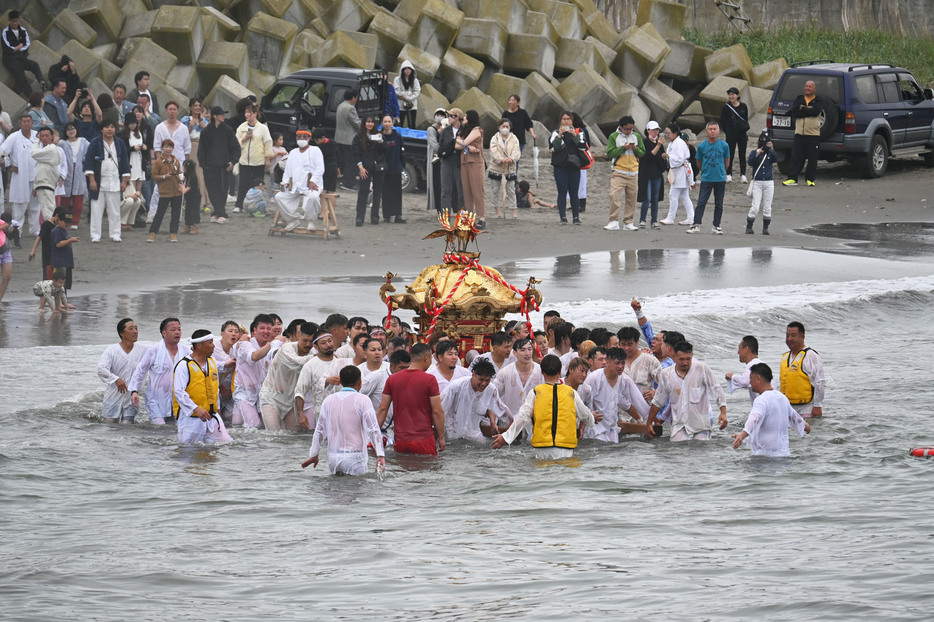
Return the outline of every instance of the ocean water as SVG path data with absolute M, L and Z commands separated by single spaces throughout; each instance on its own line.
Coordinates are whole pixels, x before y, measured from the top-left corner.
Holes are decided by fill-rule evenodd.
M 66 321 L 36 321 L 33 309 L 10 308 L 0 324 L 3 345 L 0 453 L 0 618 L 7 620 L 308 620 L 669 619 L 716 620 L 915 620 L 930 617 L 934 527 L 927 506 L 934 462 L 907 456 L 911 446 L 933 445 L 930 309 L 934 306 L 934 268 L 928 255 L 889 257 L 776 249 L 600 253 L 498 266 L 519 285 L 531 274 L 543 279 L 547 305 L 581 326 L 633 324 L 630 297 L 639 295 L 656 328 L 678 328 L 694 343 L 697 358 L 721 374 L 742 369 L 734 353 L 743 334 L 758 335 L 762 359 L 775 365 L 784 349 L 784 326 L 793 318 L 806 324 L 809 345 L 821 351 L 830 380 L 823 419 L 813 421 L 810 436 L 792 439 L 791 459 L 759 459 L 729 446 L 749 410 L 743 393 L 728 396 L 729 427 L 707 443 L 678 444 L 629 438 L 615 446 L 584 441 L 572 460 L 536 462 L 527 446 L 492 450 L 455 441 L 438 460 L 390 456 L 386 477 L 331 477 L 325 468 L 301 470 L 311 435 L 234 430 L 235 443 L 215 448 L 179 447 L 172 428 L 104 425 L 96 419 L 103 389 L 93 370 L 118 318 L 130 314 L 142 324 L 141 339 L 153 339 L 165 314 L 181 316 L 184 333 L 232 317 L 243 320 L 272 305 L 284 317 L 319 318 L 332 310 L 378 316 L 378 278 L 214 283 L 130 296 L 81 301 L 82 311 Z

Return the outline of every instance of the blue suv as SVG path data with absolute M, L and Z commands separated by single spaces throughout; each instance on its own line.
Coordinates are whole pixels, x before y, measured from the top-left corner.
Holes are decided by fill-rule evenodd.
M 790 112 L 794 99 L 801 94 L 806 81 L 814 81 L 817 93 L 829 104 L 824 111 L 821 129 L 820 158 L 830 161 L 847 158 L 862 166 L 867 177 L 876 178 L 885 175 L 890 157 L 922 156 L 927 166 L 934 166 L 934 90 L 921 88 L 909 70 L 886 64 L 865 65 L 836 63 L 830 60 L 796 64 L 784 72 L 776 87 L 768 110 L 767 125 L 772 132 L 774 146 L 780 157 L 779 170 L 787 175 L 794 132 L 794 124 Z

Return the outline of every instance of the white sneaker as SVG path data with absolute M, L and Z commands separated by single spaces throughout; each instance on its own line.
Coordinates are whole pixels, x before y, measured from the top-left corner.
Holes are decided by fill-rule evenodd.
M 686 233 L 691 234 L 695 234 L 700 233 L 700 227 L 697 225 L 693 225 L 687 229 Z
M 711 232 L 712 233 L 716 235 L 723 235 L 723 232 L 721 227 L 713 226 Z
M 640 221 L 639 224 L 639 228 L 641 229 L 645 229 L 646 227 L 646 222 L 644 221 Z
M 237 207 L 236 207 L 231 211 L 234 213 L 241 213 L 241 208 Z
M 732 175 L 727 175 L 726 178 L 726 182 L 732 182 Z
M 688 219 L 681 221 L 677 224 L 687 226 L 693 225 L 693 220 L 691 219 Z
M 747 179 L 746 175 L 742 175 L 741 178 L 741 182 L 744 183 L 748 183 L 748 179 Z
M 70 227 L 69 225 L 69 230 L 78 230 L 78 226 L 76 225 L 71 225 Z
M 153 220 L 153 217 L 147 217 L 146 222 L 146 224 L 152 224 Z
M 284 229 L 286 231 L 292 231 L 297 228 L 300 223 L 301 225 L 301 220 L 296 220 L 286 225 Z
M 666 225 L 673 225 L 676 223 L 672 220 L 667 218 L 659 221 L 661 224 Z
M 638 227 L 632 223 L 628 223 L 623 226 L 623 230 L 630 231 L 634 231 L 638 230 Z
M 619 222 L 616 220 L 615 220 L 608 222 L 604 227 L 605 230 L 612 231 L 616 231 L 620 230 Z
M 228 196 L 227 194 L 226 202 L 227 204 L 231 204 L 235 203 L 237 199 L 236 195 L 230 194 Z
M 658 222 L 652 222 L 651 224 L 651 228 L 657 230 L 661 229 L 661 228 Z

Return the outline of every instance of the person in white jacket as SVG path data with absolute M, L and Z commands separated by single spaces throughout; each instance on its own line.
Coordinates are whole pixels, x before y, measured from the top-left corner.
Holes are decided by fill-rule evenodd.
M 401 64 L 399 75 L 394 79 L 393 84 L 399 100 L 401 127 L 415 128 L 416 124 L 417 102 L 421 91 L 421 87 L 413 65 L 408 59 Z
M 132 404 L 131 394 L 127 388 L 135 371 L 147 348 L 136 343 L 138 338 L 138 327 L 131 318 L 123 318 L 118 323 L 116 328 L 121 342 L 109 346 L 102 355 L 98 364 L 98 376 L 106 386 L 102 406 L 102 415 L 105 421 L 115 423 L 133 423 L 138 412 L 138 408 Z
M 512 133 L 511 122 L 507 119 L 503 118 L 499 120 L 497 133 L 491 137 L 489 146 L 490 162 L 488 169 L 487 181 L 489 188 L 488 194 L 495 209 L 496 218 L 502 216 L 504 211 L 507 207 L 511 209 L 511 218 L 517 219 L 516 190 L 518 161 L 521 154 L 518 138 Z
M 323 177 L 325 170 L 323 155 L 319 148 L 310 144 L 311 132 L 304 128 L 297 130 L 296 137 L 298 146 L 289 153 L 282 179 L 282 190 L 274 196 L 279 208 L 280 218 L 284 221 L 286 230 L 292 230 L 300 226 L 306 229 L 314 229 L 320 210 L 320 196 L 323 186 Z
M 677 123 L 672 122 L 667 125 L 665 131 L 665 139 L 668 143 L 666 153 L 661 156 L 667 159 L 669 167 L 668 180 L 670 184 L 669 201 L 669 211 L 667 217 L 659 222 L 665 225 L 674 225 L 679 204 L 684 203 L 686 214 L 686 218 L 678 223 L 682 225 L 693 225 L 694 207 L 690 197 L 690 190 L 695 185 L 689 146 L 680 136 L 680 128 Z
M 44 220 L 50 219 L 55 208 L 55 191 L 64 181 L 62 174 L 62 151 L 54 144 L 52 129 L 44 126 L 37 133 L 40 142 L 32 148 L 32 157 L 35 162 L 34 192 L 40 207 L 40 212 Z

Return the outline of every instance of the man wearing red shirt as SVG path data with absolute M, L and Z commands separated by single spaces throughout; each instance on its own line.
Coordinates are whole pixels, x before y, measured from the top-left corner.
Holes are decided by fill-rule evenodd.
M 381 427 L 387 416 L 390 405 L 394 405 L 394 432 L 395 440 L 394 449 L 398 453 L 433 455 L 445 449 L 444 428 L 445 420 L 437 380 L 426 372 L 431 363 L 431 350 L 426 344 L 415 344 L 411 350 L 411 368 L 394 373 L 387 379 L 383 392 L 383 399 L 377 413 L 377 421 Z

